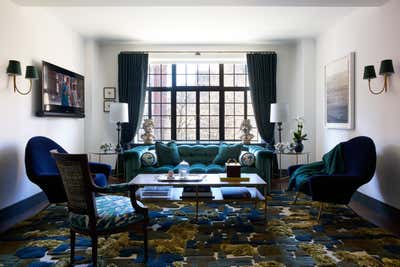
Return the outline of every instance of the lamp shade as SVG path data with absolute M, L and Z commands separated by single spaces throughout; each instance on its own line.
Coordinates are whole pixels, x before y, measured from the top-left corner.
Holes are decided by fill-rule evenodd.
M 9 60 L 9 64 L 7 68 L 7 74 L 12 75 L 21 75 L 21 65 L 19 61 L 15 60 Z
M 128 105 L 127 103 L 112 103 L 110 107 L 110 122 L 118 123 L 124 123 L 129 122 Z
M 372 79 L 376 78 L 376 74 L 375 69 L 373 65 L 369 65 L 364 67 L 364 72 L 363 79 Z
M 381 62 L 379 74 L 381 75 L 386 74 L 390 74 L 394 73 L 394 69 L 392 60 L 388 59 L 384 60 L 381 61 Z
M 287 120 L 288 114 L 288 104 L 284 103 L 272 103 L 270 109 L 270 122 L 273 123 L 283 122 Z
M 28 79 L 39 79 L 39 75 L 36 67 L 32 66 L 27 66 L 26 69 L 25 78 Z

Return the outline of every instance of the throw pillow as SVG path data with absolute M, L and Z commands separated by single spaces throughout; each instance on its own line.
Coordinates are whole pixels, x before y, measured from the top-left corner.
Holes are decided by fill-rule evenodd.
M 221 144 L 220 144 L 218 153 L 216 157 L 213 162 L 215 164 L 224 165 L 229 159 L 233 159 L 237 161 L 239 160 L 239 158 L 243 145 L 241 144 L 227 144 L 223 143 Z
M 150 150 L 145 152 L 144 152 L 141 157 L 141 162 L 143 166 L 148 167 L 153 166 L 157 164 L 157 157 L 155 151 L 156 150 Z
M 239 161 L 242 166 L 246 166 L 249 167 L 254 165 L 255 163 L 255 155 L 253 153 L 246 151 L 242 151 L 239 158 Z
M 180 156 L 178 150 L 177 144 L 174 142 L 170 142 L 166 144 L 165 144 L 161 142 L 156 142 L 155 146 L 156 150 L 157 159 L 160 166 L 167 165 L 174 165 L 174 166 L 180 163 Z

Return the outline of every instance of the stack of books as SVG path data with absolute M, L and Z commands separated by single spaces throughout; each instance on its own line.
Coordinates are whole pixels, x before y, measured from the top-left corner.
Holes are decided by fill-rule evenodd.
M 149 198 L 154 198 L 167 199 L 171 197 L 171 193 L 172 187 L 170 186 L 144 186 L 140 191 L 140 195 L 142 199 Z
M 194 198 L 198 197 L 199 198 L 213 198 L 212 192 L 210 186 L 185 186 L 182 193 L 182 198 Z

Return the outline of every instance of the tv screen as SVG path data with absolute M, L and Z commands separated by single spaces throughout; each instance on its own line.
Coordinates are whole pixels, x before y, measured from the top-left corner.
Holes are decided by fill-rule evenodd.
M 42 68 L 42 109 L 39 113 L 43 116 L 63 116 L 84 117 L 84 76 L 43 61 Z

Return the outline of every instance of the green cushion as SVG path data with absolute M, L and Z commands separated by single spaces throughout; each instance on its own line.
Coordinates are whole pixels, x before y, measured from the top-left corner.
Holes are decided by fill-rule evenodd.
M 96 197 L 96 205 L 98 216 L 97 220 L 96 229 L 100 231 L 105 230 L 110 230 L 129 225 L 140 221 L 144 219 L 143 215 L 136 213 L 132 206 L 130 198 L 122 196 L 112 195 L 105 195 Z M 69 215 L 69 219 L 71 226 L 77 229 L 82 230 L 88 230 L 89 219 L 87 215 L 83 215 L 70 212 Z
M 221 143 L 223 144 L 220 144 L 218 153 L 216 157 L 213 162 L 215 164 L 223 165 L 230 159 L 235 159 L 237 162 L 239 159 L 239 157 L 242 150 L 243 146 L 242 144 L 227 144 Z
M 180 163 L 180 157 L 177 146 L 175 142 L 170 142 L 166 144 L 165 144 L 161 142 L 156 142 L 155 149 L 156 147 L 156 153 L 159 165 L 161 166 L 166 165 L 176 165 Z

